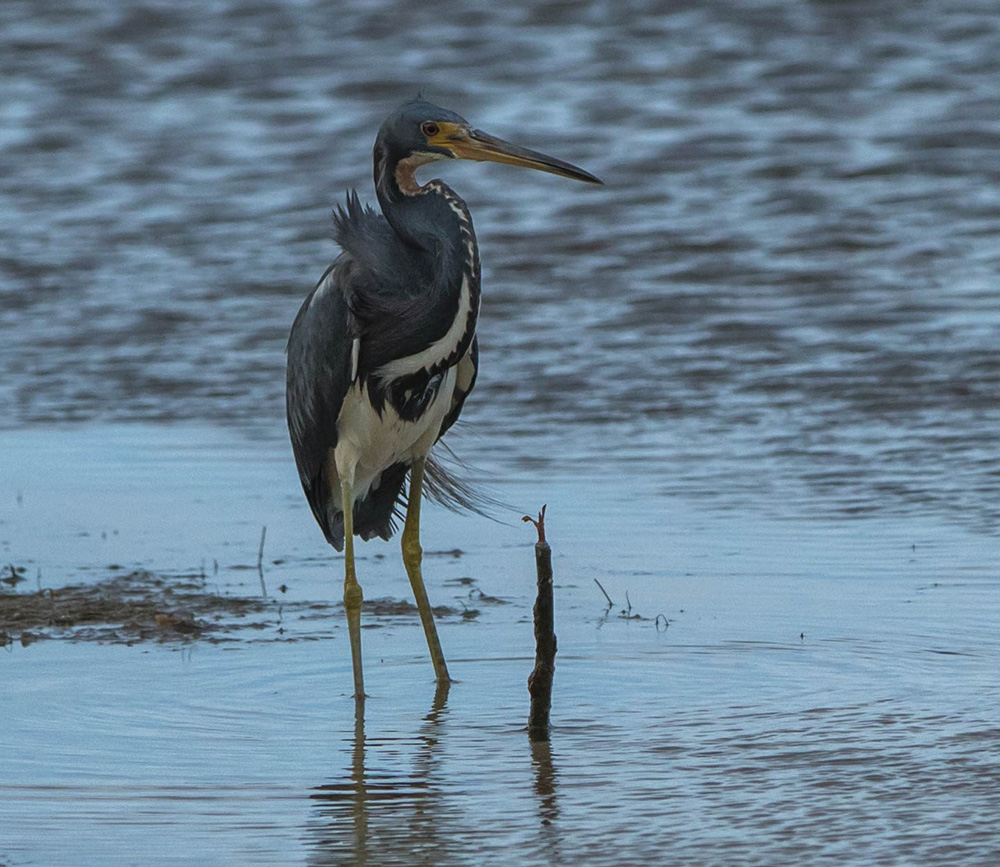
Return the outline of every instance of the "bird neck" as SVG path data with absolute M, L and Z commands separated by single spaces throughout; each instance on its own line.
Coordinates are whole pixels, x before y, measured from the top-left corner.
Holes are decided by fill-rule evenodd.
M 407 307 L 408 331 L 412 332 L 414 342 L 403 355 L 381 368 L 382 375 L 389 378 L 420 372 L 433 375 L 457 363 L 468 350 L 475 335 L 480 302 L 480 266 L 477 243 L 470 214 L 463 200 L 440 180 L 433 180 L 422 186 L 399 185 L 395 172 L 379 174 L 376 162 L 376 189 L 383 214 L 401 241 L 413 250 L 426 267 L 421 305 Z
M 432 260 L 437 283 L 456 288 L 467 273 L 478 284 L 479 270 L 478 251 L 472 220 L 465 202 L 441 180 L 433 180 L 422 186 L 414 180 L 414 170 L 424 161 L 412 157 L 396 161 L 375 159 L 375 187 L 381 210 L 396 234 L 403 243 Z

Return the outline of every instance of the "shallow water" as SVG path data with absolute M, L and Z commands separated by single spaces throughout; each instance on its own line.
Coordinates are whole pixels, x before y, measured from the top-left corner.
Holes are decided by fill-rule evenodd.
M 111 647 L 43 640 L 0 657 L 0 865 L 384 863 L 994 864 L 1000 852 L 997 707 L 1000 364 L 998 357 L 1000 30 L 993 8 L 965 0 L 919 4 L 545 4 L 308 2 L 121 3 L 8 0 L 0 5 L 0 407 L 0 561 L 28 567 L 26 590 L 106 577 L 110 566 L 206 575 L 221 593 L 258 593 L 257 544 L 267 524 L 265 581 L 272 599 L 334 601 L 339 561 L 327 554 L 299 490 L 282 426 L 283 343 L 298 304 L 335 252 L 328 238 L 328 211 L 350 186 L 370 198 L 370 146 L 382 115 L 417 88 L 488 130 L 578 163 L 607 181 L 601 190 L 501 166 L 447 165 L 442 173 L 471 205 L 485 262 L 481 378 L 452 444 L 486 486 L 515 508 L 498 523 L 427 509 L 425 546 L 431 599 L 480 614 L 444 619 L 441 636 L 458 684 L 436 702 L 418 624 L 404 617 L 373 618 L 365 632 L 369 691 L 363 730 L 354 717 L 343 628 L 297 620 L 233 645 Z M 531 651 L 532 531 L 516 519 L 548 502 L 556 558 L 558 655 L 551 752 L 532 751 L 523 729 Z M 361 576 L 368 597 L 409 598 L 395 543 L 365 545 Z M 616 601 L 607 613 L 595 577 Z
M 996 855 L 1000 732 L 996 724 L 999 596 L 994 539 L 923 518 L 773 519 L 739 511 L 729 515 L 659 492 L 655 479 L 637 479 L 633 493 L 609 486 L 610 510 L 589 494 L 608 485 L 601 477 L 545 480 L 515 475 L 495 488 L 510 503 L 546 496 L 554 556 L 559 644 L 551 744 L 533 749 L 525 733 L 534 582 L 531 527 L 426 510 L 425 567 L 433 602 L 479 613 L 442 619 L 441 637 L 457 684 L 438 697 L 416 617 L 366 616 L 364 639 L 369 697 L 362 721 L 354 717 L 346 630 L 339 621 L 284 618 L 238 642 L 119 645 L 41 641 L 4 653 L 0 854 L 11 865 L 149 864 L 622 863 L 622 857 L 652 863 L 989 863 Z M 320 549 L 284 449 L 191 427 L 102 427 L 5 433 L 20 500 L 0 525 L 4 559 L 29 564 L 29 580 L 47 586 L 64 578 L 100 580 L 112 565 L 206 573 L 212 591 L 243 596 L 259 591 L 255 559 L 261 523 L 267 523 L 265 580 L 271 597 L 285 603 L 336 599 L 339 563 Z M 359 567 L 367 598 L 409 596 L 394 543 L 366 544 Z M 617 603 L 608 611 L 594 577 Z

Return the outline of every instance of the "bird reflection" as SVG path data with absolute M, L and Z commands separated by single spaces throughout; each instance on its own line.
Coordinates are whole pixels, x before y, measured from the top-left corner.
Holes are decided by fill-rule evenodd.
M 310 795 L 314 810 L 310 825 L 312 849 L 308 864 L 315 866 L 405 864 L 431 867 L 468 860 L 471 845 L 489 845 L 489 837 L 469 821 L 469 813 L 458 804 L 443 767 L 449 684 L 444 682 L 439 688 L 414 737 L 397 740 L 380 738 L 368 739 L 365 727 L 365 700 L 357 701 L 349 761 L 338 779 L 315 788 Z M 524 841 L 533 852 L 543 852 L 549 863 L 561 863 L 560 809 L 557 795 L 558 781 L 550 740 L 528 740 L 535 805 L 533 811 L 528 800 L 523 803 Z M 389 763 L 400 763 L 401 756 L 407 767 L 400 769 Z
M 371 769 L 365 730 L 365 703 L 363 698 L 356 702 L 350 769 L 346 780 L 318 786 L 310 796 L 317 808 L 314 832 L 317 836 L 309 863 L 316 866 L 385 864 L 436 865 L 446 860 L 447 835 L 441 833 L 440 823 L 447 818 L 438 772 L 438 748 L 450 684 L 445 682 L 438 685 L 431 708 L 424 718 L 417 735 L 417 746 L 411 771 L 401 774 Z

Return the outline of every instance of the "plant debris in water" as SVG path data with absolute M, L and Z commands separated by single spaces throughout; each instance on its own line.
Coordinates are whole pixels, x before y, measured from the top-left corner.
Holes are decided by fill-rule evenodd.
M 342 619 L 342 602 L 281 602 L 258 596 L 225 595 L 211 590 L 202 576 L 165 576 L 146 571 L 135 571 L 92 584 L 82 584 L 27 593 L 0 592 L 0 647 L 18 642 L 26 646 L 40 639 L 61 639 L 132 645 L 141 642 L 190 642 L 197 639 L 214 643 L 248 640 L 248 629 L 255 640 L 314 640 L 330 636 Z M 363 610 L 376 621 L 367 625 L 377 626 L 380 618 L 417 615 L 417 608 L 407 601 L 387 599 L 366 600 Z M 459 615 L 468 620 L 467 612 L 441 605 L 433 610 L 438 617 Z

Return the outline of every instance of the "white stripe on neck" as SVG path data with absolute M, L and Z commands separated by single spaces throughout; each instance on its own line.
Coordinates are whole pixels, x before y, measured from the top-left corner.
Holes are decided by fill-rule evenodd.
M 468 274 L 463 276 L 457 313 L 446 334 L 425 349 L 412 355 L 390 361 L 378 368 L 376 374 L 384 379 L 393 379 L 430 369 L 455 353 L 468 328 L 468 324 L 472 309 L 472 297 Z

